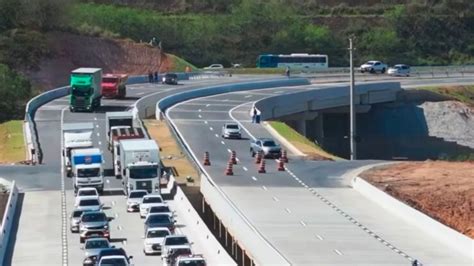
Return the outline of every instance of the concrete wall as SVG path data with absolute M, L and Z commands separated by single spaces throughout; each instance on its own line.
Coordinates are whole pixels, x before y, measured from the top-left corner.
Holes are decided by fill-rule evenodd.
M 13 181 L 10 189 L 10 193 L 0 228 L 0 261 L 4 266 L 5 254 L 9 246 L 10 237 L 12 226 L 15 221 L 14 219 L 15 213 L 17 206 L 17 202 L 19 194 L 18 188 L 16 186 L 15 181 Z

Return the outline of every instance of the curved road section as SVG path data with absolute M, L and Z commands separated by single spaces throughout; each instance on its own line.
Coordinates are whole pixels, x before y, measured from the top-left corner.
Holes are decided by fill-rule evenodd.
M 409 265 L 416 259 L 427 265 L 472 265 L 472 258 L 467 258 L 432 236 L 427 234 L 364 197 L 350 187 L 351 171 L 360 167 L 375 163 L 375 161 L 352 161 L 324 162 L 308 161 L 292 156 L 285 172 L 277 171 L 276 161 L 267 160 L 267 174 L 259 174 L 254 160 L 249 153 L 249 140 L 259 137 L 272 137 L 260 124 L 251 124 L 249 112 L 255 102 L 264 98 L 330 87 L 338 84 L 331 85 L 290 87 L 237 92 L 233 92 L 185 101 L 170 108 L 165 113 L 195 158 L 201 158 L 206 151 L 210 152 L 211 166 L 204 166 L 199 162 L 200 166 L 244 217 L 282 258 L 281 263 L 295 265 L 388 265 Z M 222 139 L 220 135 L 221 126 L 227 122 L 238 122 L 245 130 L 243 140 Z M 238 163 L 234 167 L 232 177 L 224 174 L 231 151 L 236 151 Z M 430 81 L 408 80 L 403 82 L 403 87 L 443 83 L 447 81 Z M 203 192 L 205 198 L 213 208 L 222 203 L 209 197 Z M 237 238 L 246 237 L 236 228 L 232 228 Z M 248 250 L 253 258 L 258 257 L 258 249 Z M 257 264 L 270 264 L 277 259 L 273 258 L 269 261 L 256 261 Z M 208 185 L 204 177 L 202 191 Z M 460 80 L 459 82 L 472 82 L 472 80 Z

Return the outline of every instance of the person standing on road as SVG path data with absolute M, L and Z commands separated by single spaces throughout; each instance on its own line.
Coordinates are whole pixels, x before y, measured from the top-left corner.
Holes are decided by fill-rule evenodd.
M 150 71 L 149 70 L 148 77 L 149 83 L 152 83 L 153 81 L 153 73 Z
M 256 123 L 257 110 L 255 106 L 254 106 L 252 110 L 251 111 L 252 123 Z
M 156 70 L 154 73 L 154 82 L 158 82 L 158 73 Z
M 291 67 L 287 66 L 285 72 L 285 74 L 289 79 L 290 75 L 290 68 Z

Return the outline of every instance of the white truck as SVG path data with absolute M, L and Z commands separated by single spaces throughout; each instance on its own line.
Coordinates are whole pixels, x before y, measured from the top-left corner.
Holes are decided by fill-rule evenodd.
M 159 192 L 159 179 L 161 172 L 161 166 L 158 146 L 154 140 L 144 139 L 131 139 L 127 140 L 120 140 L 118 149 L 119 159 L 116 164 L 116 176 L 121 177 L 126 195 L 128 195 L 131 190 L 137 190 L 141 189 L 146 190 L 150 193 L 155 191 Z
M 72 176 L 71 154 L 72 150 L 78 149 L 91 148 L 93 147 L 92 136 L 94 129 L 93 123 L 66 123 L 62 125 L 63 147 L 62 153 L 63 157 L 63 161 L 65 168 L 67 176 L 70 177 Z
M 111 133 L 113 129 L 125 128 L 123 129 L 132 128 L 133 126 L 133 112 L 124 111 L 122 112 L 107 112 L 106 115 L 106 130 L 107 130 L 106 134 L 108 142 L 108 146 L 111 151 L 112 148 L 112 144 Z
M 117 127 L 119 128 L 113 128 L 110 132 L 110 143 L 112 155 L 112 159 L 114 164 L 114 171 L 117 178 L 121 177 L 120 169 L 119 168 L 120 164 L 118 162 L 120 159 L 120 152 L 119 145 L 121 140 L 132 139 L 146 139 L 146 135 L 141 127 L 131 127 L 123 128 Z
M 99 193 L 103 193 L 104 185 L 103 169 L 102 162 L 103 160 L 101 151 L 97 148 L 88 148 L 84 149 L 74 149 L 71 151 L 71 155 L 72 175 L 74 179 L 74 188 L 75 194 L 78 189 L 85 187 L 92 187 L 96 188 Z

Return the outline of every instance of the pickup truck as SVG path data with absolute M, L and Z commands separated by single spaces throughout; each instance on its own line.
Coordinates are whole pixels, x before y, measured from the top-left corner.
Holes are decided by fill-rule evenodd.
M 385 73 L 388 68 L 388 66 L 380 61 L 369 61 L 362 65 L 361 65 L 360 69 L 361 73 L 367 72 L 374 73 L 378 72 L 383 73 Z
M 264 157 L 269 158 L 279 158 L 281 155 L 281 149 L 280 145 L 276 143 L 273 139 L 269 138 L 258 138 L 253 141 L 251 141 L 250 146 L 250 153 L 253 158 L 255 156 L 257 152 L 261 151 L 262 152 Z

